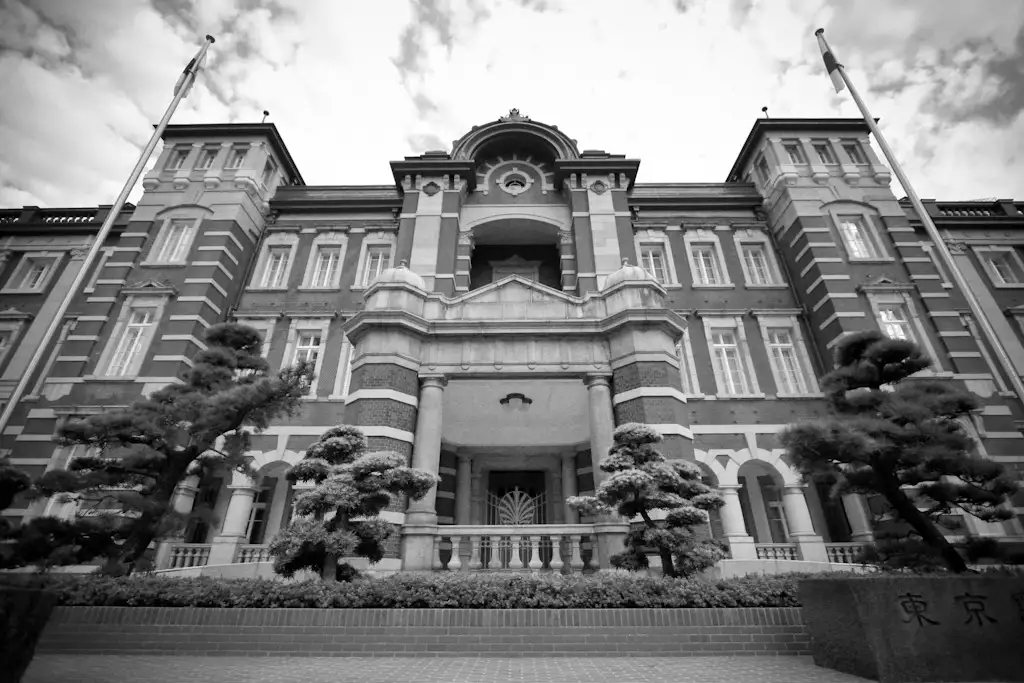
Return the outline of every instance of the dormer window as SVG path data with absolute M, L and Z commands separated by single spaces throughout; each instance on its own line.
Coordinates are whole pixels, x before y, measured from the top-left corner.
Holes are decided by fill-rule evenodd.
M 231 150 L 226 167 L 228 169 L 237 170 L 242 166 L 247 154 L 247 148 L 243 147 L 236 147 Z
M 201 150 L 199 159 L 196 168 L 199 170 L 206 170 L 211 168 L 219 150 L 215 147 L 206 147 Z
M 175 148 L 171 153 L 165 168 L 172 171 L 181 169 L 185 162 L 188 156 L 189 150 L 188 148 Z
M 277 164 L 272 157 L 268 157 L 263 170 L 262 183 L 264 186 L 268 186 L 277 172 L 278 168 Z

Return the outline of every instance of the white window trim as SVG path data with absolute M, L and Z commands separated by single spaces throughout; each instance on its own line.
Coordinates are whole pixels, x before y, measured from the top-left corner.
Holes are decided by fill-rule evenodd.
M 345 233 L 338 231 L 320 232 L 312 242 L 302 284 L 300 289 L 320 290 L 336 290 L 340 288 L 341 275 L 347 250 L 348 237 Z M 339 258 L 337 267 L 330 283 L 324 287 L 313 287 L 317 262 L 321 248 L 339 249 Z
M 276 232 L 268 235 L 264 240 L 256 266 L 253 271 L 252 277 L 247 289 L 265 291 L 280 291 L 287 290 L 289 285 L 291 272 L 294 265 L 296 248 L 299 240 L 299 233 L 287 232 Z M 281 287 L 265 287 L 260 285 L 272 247 L 289 247 L 289 255 L 282 282 Z
M 260 352 L 262 357 L 269 362 L 269 354 L 276 322 L 276 318 L 236 318 L 234 322 L 254 328 L 261 333 L 263 339 Z
M 53 278 L 60 269 L 60 264 L 65 252 L 61 251 L 27 251 L 22 253 L 17 266 L 12 272 L 0 293 L 37 294 L 45 292 Z M 26 275 L 25 270 L 31 259 L 53 259 L 53 263 L 47 270 L 39 284 L 33 288 L 23 288 L 19 285 Z
M 942 287 L 948 289 L 953 289 L 953 284 L 947 267 L 942 261 L 938 254 L 934 244 L 927 242 L 920 243 L 922 249 L 931 261 L 940 277 Z
M 162 170 L 169 172 L 177 172 L 185 169 L 191 149 L 191 145 L 176 145 L 171 147 L 170 152 L 167 157 Z M 171 163 L 182 154 L 180 164 L 175 166 Z
M 677 353 L 680 357 L 680 372 L 684 396 L 688 398 L 704 398 L 704 394 L 700 390 L 690 335 L 690 329 L 688 325 L 684 330 L 682 338 L 677 346 Z
M 339 358 L 339 367 L 335 379 L 335 383 L 329 398 L 333 400 L 344 400 L 347 396 L 349 392 L 352 370 L 355 352 L 355 348 L 348 339 L 346 334 L 342 336 L 341 348 Z
M 796 316 L 788 315 L 757 315 L 758 322 L 766 353 L 768 349 L 769 329 L 787 329 L 792 336 L 795 351 L 801 374 L 802 391 L 794 393 L 784 392 L 779 390 L 781 383 L 775 367 L 771 362 L 771 355 L 768 351 L 769 364 L 776 386 L 776 396 L 780 398 L 791 398 L 820 397 L 824 394 L 817 389 L 817 379 L 803 333 L 802 327 Z
M 819 139 L 815 138 L 811 140 L 811 150 L 814 154 L 817 160 L 815 163 L 828 167 L 835 167 L 839 166 L 838 153 L 831 141 L 824 139 Z M 826 162 L 821 159 L 816 148 L 818 146 L 825 146 L 832 158 L 832 162 Z
M 691 278 L 691 287 L 696 288 L 715 289 L 734 288 L 727 266 L 720 238 L 715 230 L 703 228 L 687 229 L 684 234 L 684 241 Z M 717 260 L 720 274 L 723 282 L 719 284 L 704 284 L 697 281 L 695 275 L 697 271 L 693 253 L 693 246 L 712 244 Z
M 252 145 L 246 144 L 232 144 L 229 148 L 228 154 L 225 159 L 224 170 L 229 171 L 238 171 L 245 167 L 245 163 L 250 160 L 250 155 L 252 151 Z M 241 151 L 239 150 L 246 152 L 238 166 L 231 166 L 230 163 L 236 151 Z
M 13 351 L 21 341 L 21 333 L 24 328 L 26 323 L 26 319 L 19 319 L 17 320 L 0 320 L 0 333 L 4 333 L 8 335 L 9 339 L 9 343 L 0 349 L 0 367 L 2 367 L 5 360 Z
M 315 375 L 308 393 L 303 400 L 317 400 L 317 392 L 323 364 L 328 346 L 328 334 L 331 318 L 297 318 L 291 320 L 289 328 L 288 337 L 282 364 L 283 368 L 295 365 L 295 355 L 299 334 L 305 332 L 318 332 L 321 336 L 321 344 L 314 370 Z
M 802 143 L 799 139 L 787 139 L 781 139 L 781 150 L 785 153 L 787 164 L 794 166 L 805 166 L 809 165 L 808 155 Z M 786 149 L 787 146 L 795 146 L 800 160 L 795 161 L 790 157 L 789 153 Z
M 716 396 L 721 400 L 726 400 L 740 398 L 765 398 L 759 386 L 742 316 L 725 315 L 721 316 L 711 316 L 705 315 L 702 319 L 709 356 L 715 377 L 716 389 Z M 736 335 L 739 353 L 743 361 L 749 393 L 741 394 L 729 394 L 721 393 L 720 388 L 725 385 L 713 358 L 714 352 L 712 333 L 716 329 L 725 329 L 733 331 Z
M 168 296 L 129 295 L 123 302 L 111 334 L 97 364 L 94 377 L 108 377 L 124 380 L 132 380 L 138 375 L 142 365 L 148 355 L 157 331 L 162 323 L 164 311 L 168 300 Z M 154 323 L 143 340 L 139 350 L 126 372 L 120 375 L 109 375 L 110 365 L 128 321 L 129 314 L 133 308 L 155 307 Z
M 202 220 L 202 216 L 176 215 L 171 215 L 161 219 L 162 225 L 148 252 L 144 261 L 139 265 L 146 266 L 186 266 L 189 262 L 189 258 L 196 236 L 199 232 L 199 226 Z M 155 256 L 163 247 L 173 221 L 192 221 L 184 240 L 184 246 L 181 259 L 173 261 L 160 261 L 154 260 Z
M 972 249 L 995 288 L 1008 289 L 1019 289 L 1024 288 L 1024 261 L 1016 248 L 1010 245 L 989 245 L 985 246 L 973 246 Z M 1018 270 L 1021 274 L 1021 283 L 1002 283 L 990 261 L 984 254 L 993 253 L 1009 253 L 1011 258 L 1015 261 Z
M 736 252 L 739 259 L 744 277 L 745 287 L 752 289 L 785 289 L 789 287 L 785 282 L 774 250 L 767 234 L 763 231 L 750 229 L 744 229 L 735 231 L 734 240 Z M 753 284 L 753 279 L 743 255 L 743 249 L 744 245 L 762 245 L 765 254 L 771 279 L 770 284 Z
M 838 206 L 829 206 L 827 210 L 829 215 L 832 219 L 836 243 L 842 250 L 848 261 L 852 263 L 867 263 L 892 262 L 894 259 L 890 250 L 882 238 L 882 233 L 876 220 L 880 218 L 871 214 L 866 208 L 859 205 L 846 204 Z M 876 255 L 866 258 L 856 258 L 850 252 L 840 226 L 841 220 L 844 216 L 860 218 L 865 231 L 865 238 L 874 249 Z
M 868 292 L 867 296 L 874 320 L 881 332 L 882 326 L 880 318 L 880 307 L 888 305 L 899 305 L 904 307 L 914 337 L 911 341 L 921 346 L 923 350 L 933 361 L 933 367 L 922 371 L 921 375 L 927 375 L 946 370 L 943 364 L 943 356 L 938 354 L 910 293 L 902 291 L 894 291 L 890 292 Z
M 354 282 L 350 289 L 357 291 L 368 289 L 363 283 L 369 248 L 373 246 L 386 246 L 390 248 L 389 267 L 396 267 L 395 258 L 395 252 L 397 237 L 394 232 L 376 231 L 371 231 L 366 233 L 361 242 L 359 259 Z
M 681 287 L 675 267 L 675 262 L 668 234 L 665 230 L 645 229 L 637 231 L 634 235 L 634 242 L 639 266 L 643 267 L 640 256 L 642 246 L 658 246 L 662 248 L 665 261 L 664 265 L 666 281 L 662 286 L 671 287 Z

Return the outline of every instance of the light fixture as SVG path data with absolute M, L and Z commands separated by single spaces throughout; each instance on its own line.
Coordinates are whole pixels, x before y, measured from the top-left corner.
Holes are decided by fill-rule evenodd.
M 531 399 L 520 393 L 510 393 L 498 401 L 506 412 L 518 411 L 523 412 L 527 411 L 532 403 Z

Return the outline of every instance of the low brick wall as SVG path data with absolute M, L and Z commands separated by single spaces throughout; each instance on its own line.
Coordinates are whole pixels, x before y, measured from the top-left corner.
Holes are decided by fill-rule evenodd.
M 649 656 L 810 654 L 810 642 L 798 608 L 674 609 L 572 609 L 562 610 L 408 609 L 402 610 L 158 608 L 112 607 L 57 607 L 36 650 L 45 654 L 157 654 L 315 656 L 428 656 L 432 655 L 515 656 Z

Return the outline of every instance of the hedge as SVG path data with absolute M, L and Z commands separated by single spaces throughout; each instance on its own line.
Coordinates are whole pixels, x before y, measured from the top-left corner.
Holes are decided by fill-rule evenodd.
M 48 588 L 57 593 L 60 606 L 84 606 L 305 608 L 635 608 L 797 607 L 796 575 L 754 576 L 712 582 L 689 579 L 672 579 L 613 573 L 585 576 L 522 575 L 509 577 L 454 574 L 424 575 L 399 574 L 380 578 L 362 578 L 350 583 L 293 582 L 259 579 L 177 578 L 149 576 L 115 577 L 51 577 Z

